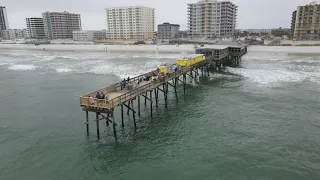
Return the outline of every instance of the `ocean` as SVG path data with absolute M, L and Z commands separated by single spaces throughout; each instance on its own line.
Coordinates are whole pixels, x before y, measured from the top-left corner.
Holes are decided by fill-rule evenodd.
M 211 73 L 209 77 L 201 77 L 199 85 L 187 84 L 187 93 L 183 95 L 183 86 L 179 85 L 178 103 L 170 90 L 168 110 L 164 106 L 164 99 L 161 93 L 159 107 L 155 109 L 151 119 L 149 104 L 142 108 L 142 114 L 137 120 L 137 129 L 134 128 L 132 117 L 125 116 L 125 127 L 121 128 L 121 115 L 118 108 L 114 114 L 117 122 L 118 142 L 114 140 L 112 127 L 107 127 L 103 121 L 100 125 L 101 140 L 97 140 L 95 124 L 90 123 L 90 136 L 86 137 L 85 116 L 79 105 L 79 96 L 117 82 L 124 78 L 136 76 L 154 69 L 162 63 L 172 63 L 181 56 L 177 54 L 113 54 L 82 52 L 56 52 L 42 51 L 0 50 L 0 164 L 1 180 L 70 179 L 78 180 L 85 179 L 128 179 L 133 180 L 168 179 L 249 180 L 295 180 L 320 179 L 320 57 L 309 55 L 294 56 L 283 53 L 259 52 L 250 52 L 243 57 L 240 68 L 227 68 L 225 72 L 220 74 Z M 89 118 L 93 119 L 95 115 L 91 113 Z

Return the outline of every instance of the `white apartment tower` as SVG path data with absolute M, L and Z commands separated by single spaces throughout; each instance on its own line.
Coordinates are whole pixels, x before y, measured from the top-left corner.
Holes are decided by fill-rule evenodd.
M 35 17 L 31 18 L 26 18 L 27 34 L 27 38 L 36 39 L 42 39 L 46 38 L 45 31 L 44 32 L 44 27 L 43 18 L 38 18 Z
M 9 28 L 8 19 L 7 14 L 6 7 L 0 6 L 0 31 L 4 30 L 8 30 Z M 1 34 L 0 32 L 0 36 L 1 38 Z
M 106 19 L 107 23 L 107 34 L 106 38 L 114 40 L 149 40 L 154 38 L 155 20 L 155 9 L 141 6 L 128 6 L 130 7 L 107 8 L 105 10 Z
M 72 32 L 74 31 L 78 31 L 82 30 L 81 25 L 81 21 L 80 14 L 71 13 L 67 12 L 46 12 L 42 14 L 43 16 L 44 28 L 46 36 L 49 39 L 72 39 Z
M 232 37 L 235 32 L 237 16 L 237 6 L 228 0 L 224 1 L 212 0 L 201 0 L 195 3 L 188 4 L 188 31 L 190 37 L 197 38 L 204 38 L 225 37 Z

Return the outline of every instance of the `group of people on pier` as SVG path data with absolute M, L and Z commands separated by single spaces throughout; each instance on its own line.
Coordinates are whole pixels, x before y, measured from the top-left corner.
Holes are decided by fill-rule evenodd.
M 133 82 L 130 82 L 130 77 L 121 81 L 120 82 L 120 87 L 122 91 L 125 88 L 129 90 L 133 89 L 134 87 L 132 86 L 137 86 L 144 81 L 147 82 L 152 81 L 150 82 L 156 83 L 160 78 L 165 76 L 166 75 L 160 72 L 160 68 L 158 66 L 158 68 L 138 78 Z M 91 96 L 89 96 L 89 104 L 94 106 L 95 102 L 104 102 L 108 105 L 109 97 L 107 92 L 97 92 L 95 98 L 94 98 Z M 182 68 L 180 65 L 175 64 L 171 65 L 165 64 L 166 66 L 170 67 L 168 72 L 176 72 Z
M 89 104 L 92 105 L 95 103 L 95 100 L 98 102 L 104 102 L 104 100 L 106 104 L 108 104 L 109 98 L 107 91 L 106 93 L 102 92 L 97 92 L 95 99 L 92 97 L 93 96 L 89 96 Z
M 130 77 L 128 77 L 126 81 L 126 79 L 123 79 L 120 83 L 121 90 L 123 90 L 124 87 L 125 89 L 127 82 L 131 81 L 130 80 Z
M 148 73 L 141 78 L 140 77 L 139 82 L 142 82 L 142 80 L 145 81 L 149 81 L 151 80 L 152 82 L 156 82 L 160 75 L 162 74 L 160 74 L 160 70 L 158 67 L 157 69 L 149 73 Z

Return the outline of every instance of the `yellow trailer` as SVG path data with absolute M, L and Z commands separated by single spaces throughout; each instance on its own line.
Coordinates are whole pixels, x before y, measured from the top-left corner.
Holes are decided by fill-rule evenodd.
M 204 60 L 205 60 L 205 58 L 204 54 L 190 54 L 192 55 L 188 55 L 184 57 L 183 58 L 176 61 L 177 64 L 181 66 L 190 66 L 198 63 Z

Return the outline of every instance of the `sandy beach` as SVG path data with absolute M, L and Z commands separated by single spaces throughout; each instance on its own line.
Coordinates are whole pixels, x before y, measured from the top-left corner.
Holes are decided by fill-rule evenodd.
M 28 50 L 55 51 L 79 51 L 86 52 L 84 51 L 93 52 L 97 52 L 120 53 L 180 53 L 184 52 L 189 53 L 194 53 L 194 45 L 178 45 L 180 46 L 172 45 L 159 45 L 161 46 L 153 45 L 74 45 L 56 44 L 42 45 L 34 46 L 36 45 L 16 44 L 0 44 L 0 49 Z M 310 46 L 248 46 L 248 52 L 259 53 L 259 52 L 282 53 L 305 54 L 320 54 L 320 47 Z M 209 45 L 204 47 L 211 47 Z

